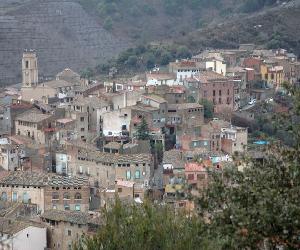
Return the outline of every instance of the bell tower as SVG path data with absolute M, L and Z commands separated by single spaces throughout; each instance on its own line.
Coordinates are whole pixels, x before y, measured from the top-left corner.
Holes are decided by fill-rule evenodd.
M 24 51 L 22 61 L 22 87 L 26 87 L 29 88 L 37 86 L 38 82 L 38 73 L 37 58 L 36 53 L 32 50 L 28 51 Z

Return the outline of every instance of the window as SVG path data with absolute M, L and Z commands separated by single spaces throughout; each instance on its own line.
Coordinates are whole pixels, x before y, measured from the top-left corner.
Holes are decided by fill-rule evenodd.
M 80 117 L 80 121 L 83 122 L 84 122 L 84 117 Z
M 59 193 L 57 192 L 53 192 L 52 195 L 52 200 L 59 200 Z
M 80 193 L 76 193 L 74 199 L 79 200 L 83 199 L 82 198 L 82 195 Z
M 213 95 L 214 97 L 216 93 L 215 92 L 217 91 L 213 90 Z
M 122 125 L 122 130 L 127 130 L 127 126 L 126 125 Z
M 81 211 L 81 207 L 78 203 L 76 206 L 75 204 L 75 211 Z
M 85 129 L 83 128 L 81 128 L 81 132 L 85 131 Z
M 69 204 L 65 204 L 64 207 L 65 210 L 68 211 L 70 210 L 70 208 Z
M 18 196 L 17 192 L 13 192 L 12 202 L 13 200 L 13 202 L 17 202 Z
M 126 172 L 126 179 L 129 180 L 131 179 L 131 172 L 132 171 L 128 170 Z
M 222 94 L 222 91 L 220 89 L 219 91 L 219 96 L 223 95 Z
M 29 67 L 29 61 L 26 61 L 25 64 L 25 68 L 28 69 Z
M 140 170 L 136 170 L 135 173 L 135 179 L 140 179 Z
M 227 91 L 227 95 L 230 95 L 230 90 L 228 89 Z
M 24 192 L 23 195 L 23 203 L 28 203 L 29 199 L 29 194 L 26 192 Z
M 188 174 L 188 180 L 193 180 L 194 178 L 194 174 Z
M 70 194 L 67 192 L 63 194 L 63 199 L 65 200 L 69 200 L 70 198 Z
M 197 180 L 204 180 L 205 178 L 205 174 L 198 174 L 197 176 Z
M 118 188 L 118 193 L 121 193 L 122 192 L 122 188 Z
M 3 201 L 7 201 L 7 193 L 6 192 L 2 192 L 1 197 L 2 202 Z
M 68 230 L 68 236 L 71 236 L 71 230 Z

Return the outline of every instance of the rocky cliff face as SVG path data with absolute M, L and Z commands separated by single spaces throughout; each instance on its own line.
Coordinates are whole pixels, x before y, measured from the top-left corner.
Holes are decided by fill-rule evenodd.
M 2 0 L 0 4 L 0 84 L 4 85 L 17 83 L 21 81 L 21 59 L 24 49 L 33 49 L 37 51 L 40 77 L 53 76 L 65 68 L 70 68 L 77 71 L 88 66 L 95 66 L 95 64 L 111 58 L 130 45 L 128 41 L 119 39 L 102 28 L 101 24 L 87 14 L 78 3 L 70 0 Z

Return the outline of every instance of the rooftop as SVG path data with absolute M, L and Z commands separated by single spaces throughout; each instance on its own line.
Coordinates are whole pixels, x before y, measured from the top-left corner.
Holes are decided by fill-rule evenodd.
M 116 149 L 120 149 L 121 148 L 121 144 L 117 142 L 109 142 L 108 144 L 104 145 L 104 148 Z
M 92 224 L 97 225 L 101 225 L 101 222 L 100 218 L 93 218 L 87 213 L 80 212 L 74 211 L 67 211 L 51 210 L 47 210 L 41 216 L 42 218 L 55 221 L 69 222 L 71 223 L 83 225 Z
M 44 86 L 52 88 L 68 87 L 70 87 L 76 84 L 72 83 L 62 80 L 53 80 L 51 81 L 44 82 L 38 85 L 42 87 Z
M 40 187 L 47 186 L 81 186 L 88 185 L 88 180 L 84 177 L 75 177 L 77 176 L 72 177 L 60 176 L 61 175 L 43 173 L 31 172 L 11 172 L 8 176 L 4 176 L 0 181 L 1 186 L 2 185 L 9 185 L 32 186 L 36 186 Z
M 195 103 L 185 103 L 181 104 L 170 104 L 168 105 L 168 109 L 184 110 L 189 109 L 196 109 L 201 108 L 202 110 L 203 106 L 202 105 Z
M 206 170 L 203 164 L 195 163 L 186 163 L 185 166 L 185 171 L 188 172 L 202 172 L 206 171 Z
M 16 117 L 16 120 L 20 120 L 20 121 L 36 123 L 41 122 L 51 117 L 51 115 L 47 114 L 40 113 L 36 111 L 32 110 L 30 110 L 21 114 Z
M 0 232 L 4 234 L 13 235 L 31 226 L 39 227 L 40 228 L 44 228 L 41 224 L 34 222 L 24 221 L 8 219 L 9 218 L 0 218 Z
M 166 103 L 167 101 L 163 98 L 159 96 L 154 94 L 149 94 L 151 95 L 142 95 L 142 98 L 149 99 L 158 103 Z
M 164 80 L 171 80 L 176 78 L 176 76 L 172 73 L 155 72 L 150 72 L 152 73 L 147 73 L 146 76 L 147 80 L 151 79 Z
M 224 81 L 228 80 L 228 78 L 222 75 L 212 71 L 203 71 L 198 74 L 194 76 L 194 78 L 202 83 L 207 83 L 215 81 Z

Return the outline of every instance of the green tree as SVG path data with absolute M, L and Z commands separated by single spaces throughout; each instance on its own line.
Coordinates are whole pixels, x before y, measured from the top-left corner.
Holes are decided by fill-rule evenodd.
M 181 46 L 177 48 L 177 57 L 180 58 L 190 58 L 192 55 L 191 51 L 185 46 Z
M 150 139 L 150 137 L 148 125 L 146 119 L 143 117 L 141 122 L 140 123 L 137 127 L 136 131 L 136 135 L 137 139 L 142 140 L 146 140 Z
M 129 55 L 127 62 L 127 64 L 131 67 L 135 67 L 136 66 L 138 61 L 138 57 L 134 55 L 130 56 Z
M 161 65 L 165 65 L 170 64 L 168 63 L 172 60 L 172 56 L 170 52 L 166 51 L 164 52 L 163 52 L 161 56 L 160 63 Z
M 204 108 L 204 117 L 210 119 L 208 118 L 212 118 L 214 114 L 214 107 L 213 103 L 206 99 L 202 99 L 200 102 L 201 106 L 202 104 Z
M 84 239 L 81 245 L 75 247 L 75 249 L 80 250 L 115 249 L 147 250 L 158 249 L 171 250 L 176 249 L 180 250 L 191 249 L 208 249 L 206 250 L 220 249 L 220 245 L 218 238 L 210 239 L 205 235 L 205 225 L 199 218 L 189 217 L 184 214 L 179 213 L 175 215 L 174 210 L 166 206 L 155 206 L 147 202 L 140 206 L 130 205 L 124 207 L 118 199 L 112 209 L 104 211 L 104 225 L 100 228 L 98 233 L 93 237 Z
M 81 78 L 90 79 L 94 74 L 92 69 L 88 67 L 89 68 L 86 68 L 81 71 L 80 70 L 80 74 Z
M 108 30 L 112 30 L 113 26 L 113 21 L 111 17 L 107 17 L 105 20 L 103 25 L 104 29 Z
M 192 96 L 188 96 L 187 101 L 189 103 L 195 103 L 196 101 L 194 97 Z
M 212 180 L 206 194 L 199 202 L 203 214 L 210 214 L 211 218 L 210 231 L 217 235 L 222 235 L 222 238 L 227 239 L 225 245 L 227 249 L 260 249 L 263 245 L 267 245 L 269 249 L 275 249 L 281 246 L 284 249 L 300 249 L 300 208 L 300 172 L 299 168 L 300 164 L 300 126 L 299 122 L 295 121 L 295 117 L 300 117 L 300 92 L 294 88 L 291 91 L 295 97 L 294 102 L 293 109 L 287 116 L 285 113 L 283 118 L 286 133 L 292 133 L 296 141 L 295 145 L 292 147 L 285 146 L 281 143 L 270 145 L 264 152 L 264 161 L 257 161 L 247 157 L 243 159 L 247 164 L 243 171 L 239 171 L 236 167 L 229 168 L 225 168 L 223 172 L 212 172 Z M 286 126 L 289 119 L 291 125 Z

